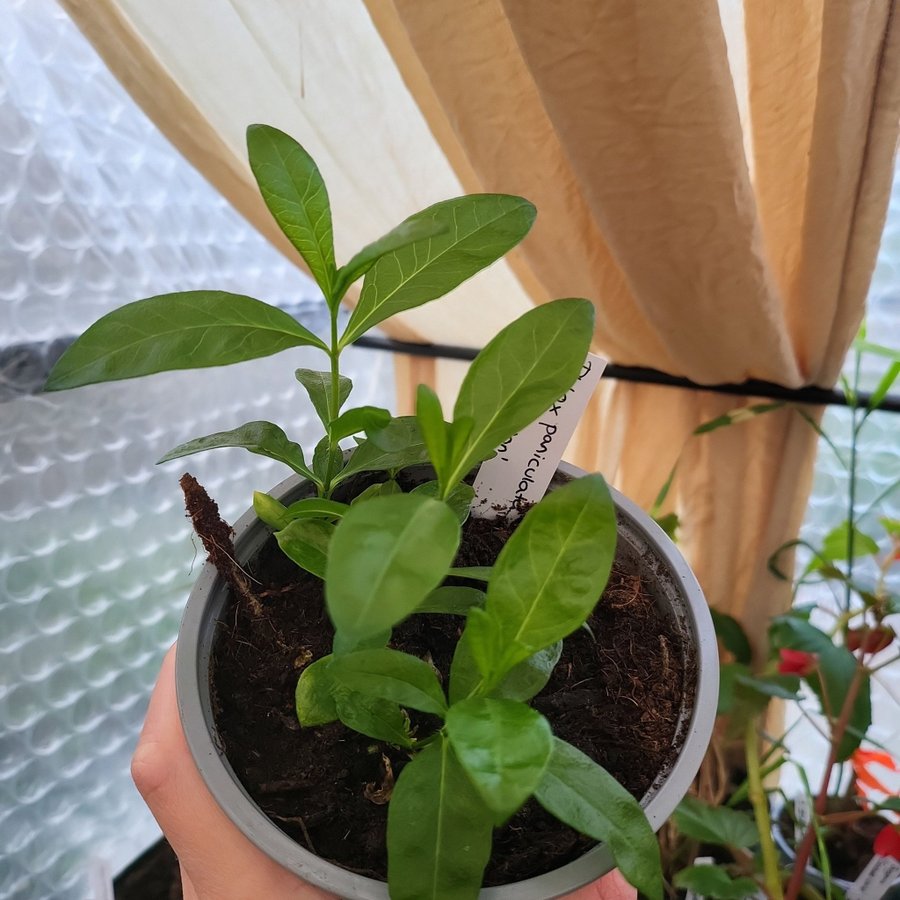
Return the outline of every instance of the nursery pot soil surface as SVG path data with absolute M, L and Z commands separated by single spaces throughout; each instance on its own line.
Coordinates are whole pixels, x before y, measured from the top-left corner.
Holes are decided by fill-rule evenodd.
M 261 616 L 232 594 L 220 619 L 210 662 L 210 692 L 218 741 L 243 788 L 274 824 L 314 854 L 356 873 L 385 880 L 387 804 L 394 782 L 410 758 L 405 751 L 366 737 L 335 723 L 317 728 L 301 728 L 295 715 L 294 694 L 297 680 L 304 667 L 330 652 L 333 630 L 325 609 L 322 582 L 294 566 L 271 537 L 245 567 L 263 607 Z M 555 733 L 602 764 L 639 800 L 672 766 L 680 750 L 686 698 L 694 695 L 697 675 L 695 659 L 678 626 L 660 611 L 633 561 L 618 553 L 608 585 L 585 628 L 565 639 L 562 657 L 545 689 L 533 699 L 532 705 L 548 718 Z M 494 835 L 493 853 L 485 873 L 484 885 L 509 884 L 556 869 L 581 855 L 595 843 L 556 820 L 532 800 Z M 415 615 L 395 629 L 390 646 L 432 661 L 446 684 L 452 656 L 466 620 L 456 615 Z M 469 518 L 455 565 L 491 566 L 515 527 L 515 522 Z M 439 727 L 437 718 L 411 712 L 412 725 L 422 737 Z

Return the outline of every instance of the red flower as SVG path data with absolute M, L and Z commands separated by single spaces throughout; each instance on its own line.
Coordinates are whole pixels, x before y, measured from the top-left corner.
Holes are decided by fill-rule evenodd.
M 875 840 L 873 849 L 876 856 L 889 857 L 900 861 L 900 833 L 897 826 L 893 825 L 886 825 L 879 833 Z
M 877 627 L 864 626 L 856 629 L 850 630 L 847 635 L 846 646 L 852 652 L 862 649 L 864 653 L 877 653 L 887 648 L 893 641 L 895 637 L 895 632 L 890 626 L 882 625 Z
M 895 760 L 886 752 L 858 748 L 851 756 L 850 762 L 856 779 L 858 793 L 864 796 L 867 792 L 866 788 L 888 794 L 892 792 L 874 775 L 869 770 L 869 766 L 877 764 L 893 772 L 900 773 L 900 768 Z
M 805 677 L 815 670 L 817 663 L 817 655 L 806 652 L 784 648 L 779 651 L 780 659 L 777 671 L 781 674 L 794 675 Z

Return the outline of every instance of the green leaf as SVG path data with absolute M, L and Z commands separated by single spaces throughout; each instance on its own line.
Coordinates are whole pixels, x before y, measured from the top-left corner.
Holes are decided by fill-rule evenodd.
M 289 521 L 306 518 L 340 518 L 350 509 L 348 504 L 317 497 L 313 497 L 295 501 L 284 509 Z
M 816 654 L 818 658 L 818 671 L 822 674 L 813 673 L 805 679 L 819 700 L 823 714 L 837 718 L 846 699 L 848 687 L 853 679 L 858 663 L 853 654 L 843 646 L 835 646 L 827 635 L 804 620 L 795 616 L 785 615 L 774 618 L 769 629 L 770 642 L 775 649 L 788 648 Z M 853 705 L 847 733 L 838 748 L 838 761 L 845 761 L 859 745 L 872 721 L 870 679 L 866 675 Z
M 339 376 L 339 407 L 333 413 L 330 409 L 332 384 L 332 373 L 299 368 L 295 372 L 295 377 L 305 389 L 322 424 L 327 428 L 329 423 L 335 416 L 350 394 L 352 389 L 352 381 L 344 376 Z
M 541 714 L 523 703 L 500 699 L 476 698 L 453 703 L 446 716 L 446 731 L 456 756 L 485 802 L 495 815 L 495 825 L 504 822 L 530 797 L 540 782 L 553 750 L 553 736 L 549 723 Z
M 269 355 L 297 346 L 312 346 L 327 350 L 324 343 L 287 313 L 275 307 L 249 297 L 221 291 L 191 291 L 157 296 L 127 304 L 105 315 L 92 325 L 67 349 L 54 366 L 43 389 L 50 392 L 94 383 L 132 378 L 164 371 L 226 365 Z
M 376 497 L 387 496 L 403 493 L 398 483 L 393 478 L 381 483 L 371 485 L 351 500 L 351 505 L 373 499 Z
M 331 213 L 327 191 L 321 175 L 314 161 L 301 145 L 288 135 L 271 126 L 255 124 L 246 129 L 249 161 L 264 201 L 284 234 L 301 255 L 327 299 L 331 301 L 336 273 Z
M 484 604 L 485 596 L 484 592 L 475 588 L 460 586 L 440 586 L 427 595 L 421 605 L 415 609 L 415 613 L 436 613 L 460 615 L 466 615 L 472 606 L 480 606 Z
M 336 684 L 333 691 L 337 713 L 342 723 L 349 728 L 374 739 L 383 741 L 397 746 L 410 748 L 414 745 L 409 733 L 409 718 L 396 703 L 350 691 Z
M 335 484 L 353 475 L 366 471 L 375 471 L 398 470 L 410 466 L 428 463 L 427 449 L 418 430 L 414 417 L 404 417 L 395 419 L 379 433 L 362 442 L 353 452 L 347 464 L 333 483 Z M 389 449 L 384 448 L 386 443 L 390 444 Z
M 530 424 L 570 388 L 579 375 L 593 335 L 594 307 L 588 300 L 566 299 L 544 304 L 531 310 L 503 329 L 478 355 L 469 368 L 462 383 L 454 409 L 454 420 L 471 419 L 473 424 L 464 446 L 454 457 L 451 470 L 442 483 L 452 484 L 461 480 L 473 465 L 485 458 L 510 435 Z
M 314 450 L 312 465 L 312 471 L 320 482 L 324 483 L 328 476 L 329 467 L 332 475 L 341 471 L 343 464 L 343 452 L 339 446 L 333 445 L 327 436 L 319 441 Z
M 675 886 L 693 892 L 701 897 L 716 898 L 716 900 L 742 900 L 759 894 L 761 888 L 752 878 L 744 877 L 732 878 L 723 867 L 712 865 L 695 865 L 678 872 L 674 879 Z
M 823 567 L 826 561 L 846 560 L 850 558 L 850 530 L 848 521 L 844 521 L 829 532 L 824 539 L 821 548 L 821 558 L 814 558 L 807 567 L 807 571 L 814 571 Z M 876 554 L 880 551 L 877 542 L 854 526 L 853 531 L 853 543 L 852 554 L 854 559 L 862 556 Z
M 487 645 L 503 648 L 502 657 L 491 661 L 490 669 L 493 682 L 522 660 L 570 634 L 584 622 L 598 601 L 607 580 L 615 551 L 617 528 L 615 508 L 602 475 L 591 475 L 573 481 L 549 494 L 527 512 L 520 525 L 504 546 L 494 566 L 488 587 L 484 616 L 470 615 L 466 629 L 482 636 L 493 630 Z M 478 661 L 477 643 L 471 647 Z
M 360 639 L 336 632 L 333 642 L 333 654 L 336 658 L 363 650 L 384 649 L 392 637 L 392 629 L 388 629 L 366 638 Z
M 229 431 L 215 433 L 182 444 L 165 454 L 158 462 L 159 464 L 207 450 L 220 448 L 239 447 L 286 464 L 297 473 L 316 481 L 313 473 L 307 468 L 302 448 L 296 443 L 288 439 L 284 431 L 278 426 L 266 421 L 253 421 Z
M 334 659 L 330 671 L 333 677 L 344 686 L 361 694 L 390 701 L 411 708 L 443 717 L 447 709 L 446 699 L 434 669 L 416 656 L 385 648 L 359 651 Z
M 416 401 L 416 417 L 420 432 L 428 449 L 429 456 L 435 471 L 440 481 L 450 462 L 448 454 L 448 429 L 444 418 L 440 400 L 436 393 L 426 385 L 421 384 L 417 386 Z
M 882 377 L 872 393 L 868 406 L 868 412 L 876 410 L 884 400 L 888 393 L 900 374 L 900 361 L 896 361 L 891 364 Z
M 900 537 L 900 519 L 885 517 L 880 517 L 879 521 L 887 534 L 893 537 Z
M 318 518 L 295 519 L 285 528 L 275 533 L 276 540 L 284 553 L 301 568 L 324 580 L 325 576 L 329 544 L 335 531 L 335 525 Z
M 458 641 L 452 658 L 448 693 L 451 705 L 472 696 L 482 684 L 483 678 L 481 671 L 475 660 L 471 646 L 471 632 L 466 628 Z
M 716 633 L 725 648 L 734 656 L 736 661 L 748 666 L 752 660 L 752 649 L 749 641 L 741 625 L 734 617 L 711 608 L 710 610 Z
M 465 567 L 454 567 L 449 570 L 448 575 L 455 578 L 463 578 L 485 582 L 489 581 L 492 575 L 493 567 L 489 566 L 467 566 Z
M 900 797 L 889 797 L 875 804 L 875 808 L 896 812 L 900 812 Z
M 336 300 L 341 299 L 351 284 L 366 273 L 381 258 L 404 248 L 413 243 L 422 241 L 446 232 L 447 228 L 446 223 L 425 219 L 418 219 L 414 216 L 408 219 L 377 240 L 367 245 L 351 258 L 349 262 L 338 270 L 333 293 Z
M 403 311 L 417 307 L 443 295 L 502 256 L 525 236 L 534 220 L 536 210 L 528 201 L 518 197 L 485 194 L 466 196 L 438 203 L 409 218 L 406 223 L 423 221 L 445 229 L 444 233 L 415 242 L 379 259 L 366 275 L 360 297 L 339 344 L 344 347 L 382 321 Z
M 277 531 L 287 527 L 291 520 L 287 513 L 286 507 L 278 500 L 262 492 L 255 491 L 253 495 L 253 508 L 258 518 L 272 529 Z
M 759 834 L 752 816 L 748 813 L 723 807 L 710 807 L 693 797 L 687 795 L 681 802 L 674 812 L 675 824 L 679 831 L 686 836 L 702 842 L 731 847 L 748 849 L 759 845 Z
M 327 566 L 326 597 L 328 610 L 337 630 L 351 636 L 364 637 L 392 627 L 416 609 L 430 592 L 441 583 L 457 550 L 460 532 L 458 523 L 447 505 L 425 497 L 402 494 L 372 500 L 352 507 L 339 524 L 331 542 Z
M 381 430 L 388 425 L 392 417 L 388 410 L 373 406 L 363 406 L 347 410 L 331 423 L 330 432 L 332 441 L 336 442 L 348 436 L 362 432 L 372 432 Z
M 484 869 L 491 852 L 492 817 L 456 758 L 448 741 L 440 737 L 404 767 L 396 783 L 388 811 L 387 843 L 388 849 L 388 883 L 392 900 L 476 900 L 480 890 Z
M 471 504 L 475 495 L 474 488 L 463 482 L 454 486 L 444 501 L 455 514 L 461 525 L 465 523 L 469 516 Z M 437 481 L 429 481 L 418 486 L 411 491 L 412 494 L 420 494 L 439 499 L 440 489 Z
M 492 692 L 492 696 L 513 700 L 526 701 L 538 694 L 546 685 L 562 653 L 563 641 L 559 641 L 539 651 L 512 668 Z
M 894 361 L 900 361 L 900 350 L 864 340 L 856 339 L 852 345 L 853 349 L 862 352 L 884 357 Z
M 738 685 L 754 692 L 765 696 L 794 701 L 798 701 L 802 698 L 798 695 L 799 680 L 796 676 L 775 674 L 756 677 L 749 674 L 738 673 L 735 680 Z
M 623 876 L 643 894 L 653 900 L 661 900 L 663 893 L 659 850 L 655 835 L 640 805 L 608 772 L 574 747 L 556 737 L 549 763 L 535 793 L 536 799 L 548 812 L 580 832 L 608 845 Z
M 333 681 L 329 671 L 332 657 L 328 655 L 312 663 L 304 669 L 298 681 L 295 693 L 295 707 L 300 724 L 305 727 L 323 725 L 336 720 L 338 716 L 336 704 L 332 695 Z
M 725 715 L 733 711 L 735 698 L 735 686 L 737 675 L 741 670 L 746 671 L 746 666 L 739 663 L 720 663 L 719 691 L 717 705 L 717 716 Z
M 680 520 L 678 515 L 674 511 L 664 515 L 653 518 L 659 526 L 672 541 L 677 541 L 677 530 L 680 526 Z

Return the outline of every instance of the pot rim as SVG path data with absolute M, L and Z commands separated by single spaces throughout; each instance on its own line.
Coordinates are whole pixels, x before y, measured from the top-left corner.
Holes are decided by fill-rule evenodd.
M 260 810 L 237 779 L 207 723 L 209 642 L 203 650 L 204 638 L 216 624 L 207 622 L 207 606 L 220 578 L 213 564 L 206 562 L 188 599 L 180 628 L 176 658 L 176 689 L 180 716 L 188 746 L 206 786 L 222 810 L 250 841 L 285 868 L 316 886 L 350 900 L 388 900 L 387 884 L 349 871 L 316 856 L 284 833 Z M 714 725 L 718 692 L 718 651 L 711 616 L 699 583 L 678 550 L 657 524 L 633 502 L 610 487 L 617 508 L 653 547 L 679 588 L 684 603 L 688 633 L 694 636 L 697 667 L 696 693 L 688 724 L 681 729 L 682 747 L 670 771 L 655 784 L 641 803 L 655 832 L 666 821 L 690 787 L 706 751 Z M 514 883 L 481 889 L 479 900 L 548 900 L 578 889 L 611 869 L 614 864 L 606 844 L 599 844 L 577 859 L 550 872 Z M 258 519 L 251 508 L 234 525 L 236 545 L 240 544 Z M 300 475 L 291 475 L 269 492 L 279 498 L 304 482 Z M 559 472 L 575 479 L 587 473 L 569 464 L 560 463 Z

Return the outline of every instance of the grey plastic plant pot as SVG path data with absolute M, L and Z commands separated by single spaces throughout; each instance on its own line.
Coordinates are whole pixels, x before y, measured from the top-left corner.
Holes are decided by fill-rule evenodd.
M 179 632 L 176 677 L 179 710 L 187 741 L 201 776 L 218 804 L 248 839 L 279 864 L 314 885 L 348 900 L 388 900 L 387 884 L 356 874 L 323 860 L 296 843 L 268 819 L 242 787 L 220 747 L 211 708 L 208 669 L 218 624 L 229 598 L 228 586 L 209 562 L 203 568 L 188 601 Z M 659 776 L 641 802 L 655 831 L 664 823 L 687 792 L 705 754 L 713 730 L 718 692 L 718 656 L 713 623 L 701 589 L 684 559 L 663 531 L 632 502 L 613 490 L 619 520 L 618 545 L 633 561 L 641 560 L 641 571 L 661 608 L 672 621 L 695 656 L 697 679 L 694 695 L 685 698 L 677 738 L 682 747 L 672 768 Z M 547 900 L 572 892 L 611 870 L 614 865 L 608 849 L 602 843 L 571 863 L 543 875 L 504 886 L 484 888 L 479 895 L 482 900 Z M 239 561 L 247 561 L 271 534 L 250 509 L 235 525 L 235 547 Z M 286 503 L 310 493 L 310 486 L 294 475 L 269 492 Z M 554 477 L 556 486 L 586 473 L 564 463 Z

